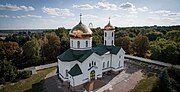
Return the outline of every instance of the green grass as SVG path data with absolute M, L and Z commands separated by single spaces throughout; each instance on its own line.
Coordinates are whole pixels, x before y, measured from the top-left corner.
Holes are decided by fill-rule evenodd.
M 157 77 L 156 76 L 152 76 L 150 77 L 146 77 L 146 78 L 141 80 L 135 87 L 135 88 L 130 91 L 132 92 L 151 92 L 151 91 L 153 87 L 153 83 L 155 83 L 157 79 Z
M 2 89 L 0 89 L 0 92 L 25 92 L 23 91 L 28 92 L 42 92 L 43 86 L 42 87 L 43 81 L 43 80 L 47 74 L 54 70 L 56 68 L 54 67 L 52 68 L 45 69 L 43 70 L 37 71 L 37 74 L 31 75 L 31 77 L 26 79 L 21 80 L 13 84 L 15 85 L 12 85 L 12 83 L 5 83 L 4 88 Z

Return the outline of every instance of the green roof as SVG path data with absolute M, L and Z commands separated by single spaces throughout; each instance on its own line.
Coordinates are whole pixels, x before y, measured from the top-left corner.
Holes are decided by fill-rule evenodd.
M 72 76 L 76 76 L 82 74 L 82 72 L 78 64 L 77 64 L 73 66 L 68 73 Z
M 70 62 L 76 60 L 77 60 L 82 63 L 85 59 L 86 59 L 93 53 L 95 53 L 101 56 L 102 55 L 109 51 L 110 51 L 110 54 L 117 54 L 119 52 L 120 48 L 121 47 L 111 46 L 100 45 L 95 47 L 94 47 L 90 50 L 75 50 L 69 49 L 62 54 L 56 57 L 59 59 L 63 62 Z
M 59 59 L 64 62 L 68 62 L 72 61 L 77 60 L 82 63 L 85 59 L 93 53 L 92 50 L 75 50 L 69 49 L 62 54 L 56 57 Z

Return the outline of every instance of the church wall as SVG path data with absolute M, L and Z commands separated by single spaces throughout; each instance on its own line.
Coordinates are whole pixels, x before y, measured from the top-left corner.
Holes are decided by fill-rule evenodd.
M 114 31 L 110 30 L 112 31 L 106 31 L 105 29 L 104 34 L 104 46 L 105 44 L 106 43 L 106 45 L 112 45 L 112 40 L 113 42 L 113 46 L 114 44 Z M 113 32 L 113 37 L 112 35 Z M 106 35 L 105 36 L 105 34 L 106 34 Z M 106 42 L 105 42 L 105 41 L 106 41 Z
M 78 61 L 64 62 L 62 62 L 62 61 L 58 59 L 59 73 L 65 78 L 70 78 L 68 77 L 70 76 L 67 77 L 66 74 L 66 70 L 69 71 L 70 71 L 71 68 L 77 63 L 78 63 Z M 66 79 L 66 80 L 67 80 L 68 79 Z
M 102 61 L 102 68 L 104 69 L 101 70 L 104 72 L 109 71 L 111 66 L 111 54 L 105 54 L 101 56 L 104 57 Z M 103 68 L 103 63 L 105 63 L 104 66 L 104 68 Z M 109 62 L 109 67 L 108 64 L 108 60 Z
M 90 72 L 93 70 L 95 70 L 95 76 L 97 80 L 97 76 L 98 74 L 99 76 L 98 77 L 101 77 L 102 73 L 102 68 L 100 67 L 102 67 L 101 63 L 102 57 L 101 57 L 98 55 L 94 53 L 88 57 L 82 64 L 81 67 L 82 65 L 83 77 L 83 81 L 85 82 L 90 81 Z M 92 65 L 92 60 L 93 62 L 93 64 L 94 64 L 95 61 L 96 63 L 96 65 L 94 65 Z M 91 67 L 88 65 L 91 64 Z M 93 66 L 95 67 L 92 67 Z
M 121 50 L 121 64 L 124 69 L 124 63 L 125 51 L 121 48 L 120 52 Z
M 92 47 L 92 37 L 88 39 L 75 39 L 71 38 L 70 41 L 70 46 L 72 49 L 87 49 Z M 80 47 L 78 48 L 78 40 L 80 43 Z M 88 41 L 87 48 L 86 45 L 86 41 Z

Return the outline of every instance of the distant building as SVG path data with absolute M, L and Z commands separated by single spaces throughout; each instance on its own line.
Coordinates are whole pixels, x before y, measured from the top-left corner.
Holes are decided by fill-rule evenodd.
M 100 45 L 96 47 L 92 47 L 92 37 L 93 33 L 92 33 L 91 29 L 82 23 L 81 18 L 80 21 L 69 33 L 70 37 L 70 49 L 69 49 L 57 57 L 58 59 L 58 75 L 63 82 L 68 82 L 72 88 L 73 87 L 74 87 L 99 78 L 102 78 L 104 72 L 110 71 L 117 72 L 123 69 L 124 69 L 124 58 L 125 52 L 122 48 L 114 46 L 114 37 L 115 33 L 114 32 L 114 27 L 110 24 L 110 20 L 109 18 L 109 22 L 104 28 L 104 44 Z

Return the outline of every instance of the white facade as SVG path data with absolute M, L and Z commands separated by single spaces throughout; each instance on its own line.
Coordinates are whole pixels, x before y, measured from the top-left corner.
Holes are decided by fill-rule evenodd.
M 90 38 L 82 39 L 74 38 L 70 38 L 70 48 L 76 50 L 84 50 L 91 49 L 92 45 L 92 37 L 88 37 Z
M 124 69 L 124 55 L 125 53 L 123 49 L 120 49 L 117 55 L 111 54 L 108 53 L 101 56 L 95 53 L 91 54 L 84 62 L 80 63 L 79 61 L 63 62 L 62 61 L 58 59 L 59 73 L 59 77 L 64 81 L 68 81 L 72 87 L 80 85 L 85 83 L 89 81 L 91 81 L 91 72 L 94 71 L 95 71 L 95 79 L 102 78 L 104 72 L 111 71 L 112 71 L 116 72 L 121 70 Z M 82 71 L 82 74 L 76 76 L 72 76 L 69 74 L 67 74 L 67 71 L 71 71 L 69 70 L 76 64 L 78 64 Z M 94 64 L 95 62 L 96 64 L 95 66 Z M 93 65 L 92 63 L 93 62 Z
M 110 45 L 108 46 L 113 45 L 114 45 L 114 31 L 116 30 L 104 30 L 104 45 L 108 45 L 106 46 Z

